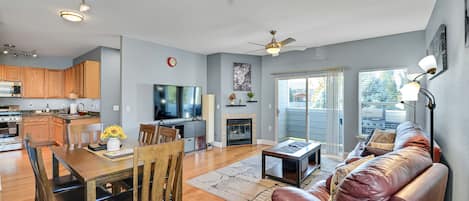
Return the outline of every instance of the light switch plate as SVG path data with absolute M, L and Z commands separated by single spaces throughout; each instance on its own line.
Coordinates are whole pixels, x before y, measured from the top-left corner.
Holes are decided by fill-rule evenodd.
M 120 110 L 119 105 L 113 105 L 113 111 L 119 111 Z

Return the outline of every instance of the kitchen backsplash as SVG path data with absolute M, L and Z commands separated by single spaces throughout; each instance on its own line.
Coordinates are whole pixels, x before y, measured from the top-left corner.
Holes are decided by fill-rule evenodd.
M 32 99 L 12 98 L 0 98 L 0 106 L 7 105 L 19 105 L 20 110 L 45 110 L 47 104 L 49 104 L 49 108 L 55 110 L 66 108 L 68 108 L 71 103 L 77 103 L 75 104 L 83 103 L 85 106 L 85 110 L 90 111 L 96 112 L 100 112 L 100 99 L 78 99 L 74 100 L 64 99 Z

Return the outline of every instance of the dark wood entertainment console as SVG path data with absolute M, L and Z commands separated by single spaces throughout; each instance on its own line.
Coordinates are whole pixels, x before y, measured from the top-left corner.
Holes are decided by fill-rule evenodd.
M 173 127 L 180 130 L 179 131 L 179 132 L 185 143 L 184 148 L 185 153 L 206 149 L 206 124 L 204 120 L 195 120 L 193 121 L 184 121 L 170 122 L 166 122 L 160 123 L 160 125 L 168 127 Z

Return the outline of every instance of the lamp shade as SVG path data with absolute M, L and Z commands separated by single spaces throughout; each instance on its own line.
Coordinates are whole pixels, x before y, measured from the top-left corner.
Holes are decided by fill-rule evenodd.
M 436 59 L 434 55 L 430 55 L 421 59 L 418 64 L 424 71 L 428 73 L 433 74 L 435 73 L 437 67 L 437 63 Z
M 402 101 L 416 101 L 418 100 L 418 96 L 420 89 L 421 85 L 417 82 L 410 82 L 402 87 L 400 90 L 402 97 Z

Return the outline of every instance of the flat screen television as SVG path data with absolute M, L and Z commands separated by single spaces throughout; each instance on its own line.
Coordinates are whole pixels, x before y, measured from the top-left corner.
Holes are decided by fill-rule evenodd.
M 185 86 L 167 85 L 156 84 L 154 87 L 154 120 L 176 119 L 181 118 L 191 118 L 200 117 L 202 112 L 201 99 L 201 88 L 194 86 Z

